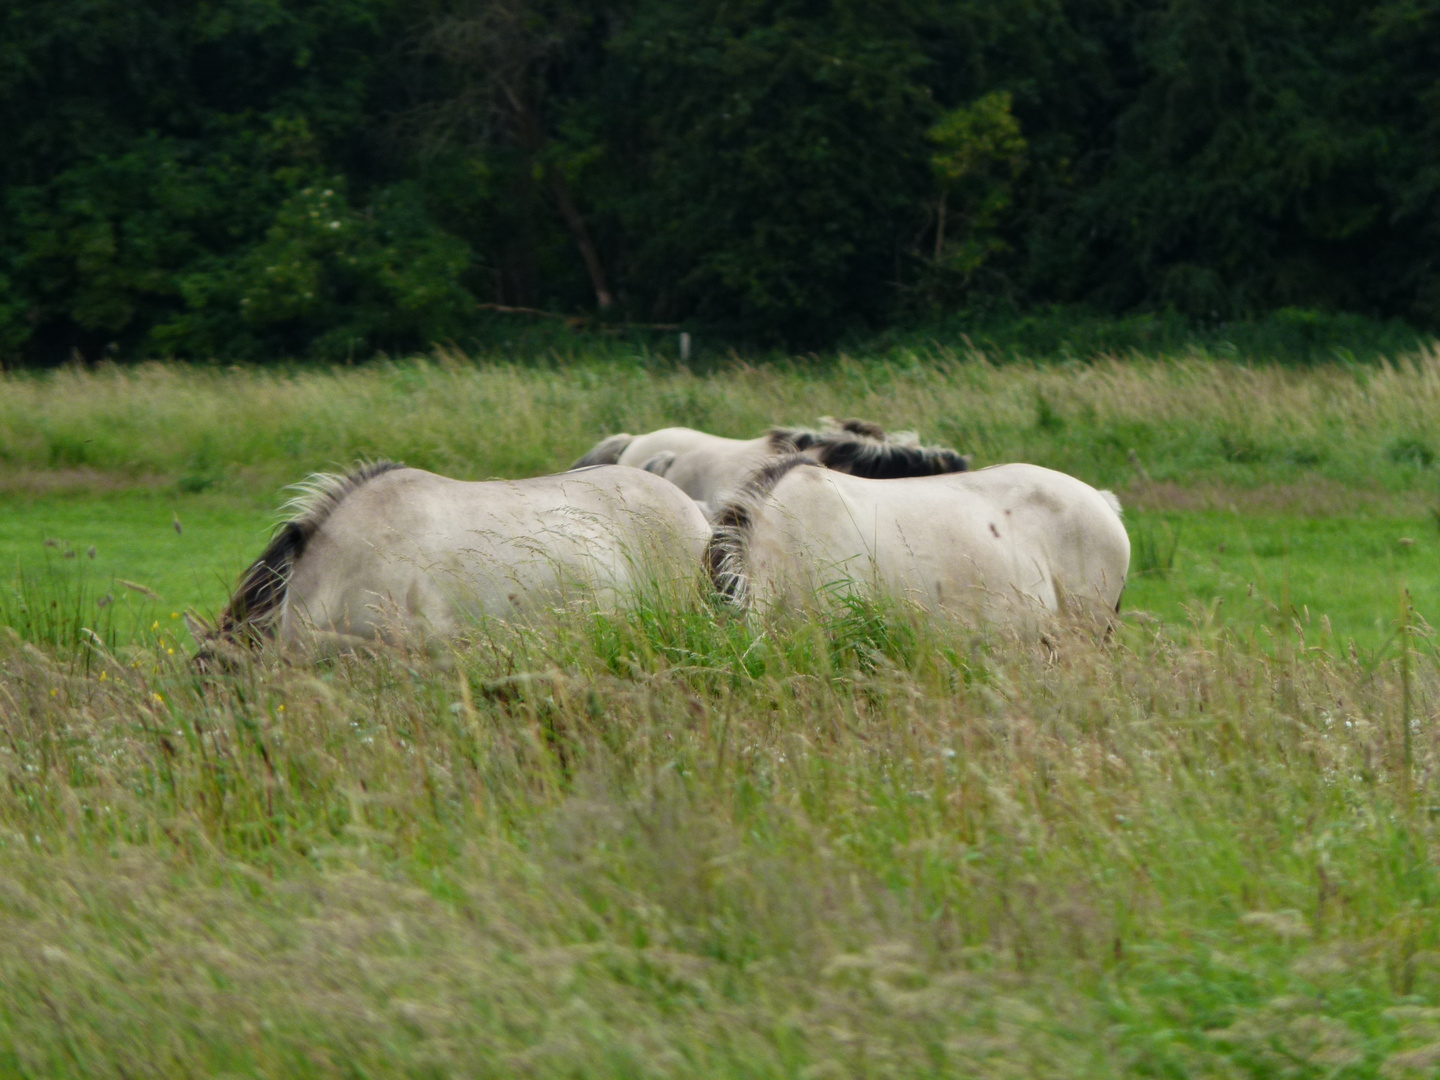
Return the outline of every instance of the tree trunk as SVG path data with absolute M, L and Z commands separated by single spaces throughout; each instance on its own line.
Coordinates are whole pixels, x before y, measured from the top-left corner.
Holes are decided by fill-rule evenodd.
M 934 258 L 937 263 L 940 259 L 943 252 L 947 205 L 947 193 L 942 189 L 938 205 Z
M 547 141 L 538 105 L 508 86 L 504 92 L 514 113 L 519 140 L 535 161 L 542 161 L 543 175 L 557 206 L 581 253 L 596 296 L 597 307 L 603 312 L 614 304 L 601 260 L 582 216 L 576 206 L 562 171 L 552 163 L 543 162 Z
M 612 306 L 613 300 L 603 266 L 584 220 L 574 202 L 562 172 L 555 166 L 546 164 L 545 174 L 558 208 L 572 234 L 584 260 L 596 297 L 597 306 L 603 312 Z

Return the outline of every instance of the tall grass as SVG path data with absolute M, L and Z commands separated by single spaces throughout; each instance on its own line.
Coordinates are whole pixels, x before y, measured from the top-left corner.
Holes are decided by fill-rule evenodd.
M 1437 1060 L 1440 928 L 1436 921 L 1436 665 L 1427 640 L 1407 635 L 1406 697 L 1397 653 L 1368 666 L 1319 653 L 1295 626 L 1276 658 L 1198 624 L 1183 642 L 1130 627 L 1109 644 L 1077 636 L 1045 648 L 856 605 L 823 622 L 739 623 L 696 603 L 608 617 L 577 613 L 549 628 L 481 631 L 438 660 L 403 650 L 312 664 L 261 656 L 216 681 L 200 682 L 168 644 L 56 651 L 0 639 L 0 1073 L 35 1076 L 249 1075 L 824 1076 L 1424 1076 Z M 1414 727 L 1407 756 L 1401 724 L 1407 700 Z
M 153 621 L 155 605 L 131 591 L 109 579 L 85 572 L 84 563 L 78 560 L 68 565 L 51 560 L 31 567 L 18 566 L 9 578 L 0 577 L 0 627 L 7 628 L 20 640 L 63 650 L 77 650 L 93 640 L 113 649 L 130 628 Z M 123 610 L 123 621 L 115 618 Z
M 96 621 L 85 583 L 63 566 L 46 577 L 25 569 L 0 597 L 0 1076 L 997 1077 L 1420 1077 L 1440 1065 L 1440 880 L 1433 853 L 1440 848 L 1440 665 L 1430 633 L 1397 594 L 1401 626 L 1375 654 L 1341 650 L 1294 612 L 1287 577 L 1273 616 L 1242 640 L 1197 605 L 1190 627 L 1126 625 L 1110 642 L 1060 636 L 1046 644 L 923 621 L 910 611 L 850 602 L 818 620 L 738 621 L 692 597 L 605 617 L 578 608 L 543 626 L 480 628 L 441 654 L 397 647 L 366 658 L 257 655 L 202 681 L 168 612 L 123 639 Z M 0 377 L 0 484 L 22 475 L 160 476 L 185 490 L 278 483 L 361 456 L 390 456 L 459 476 L 520 475 L 563 468 L 603 433 L 685 423 L 736 435 L 828 414 L 867 416 L 997 460 L 1034 459 L 1106 485 L 1339 486 L 1343 503 L 1387 490 L 1430 499 L 1439 447 L 1440 355 L 1297 373 L 1194 358 L 1004 367 L 941 351 L 817 367 L 736 368 L 716 377 L 643 365 L 528 366 L 469 362 L 458 357 L 315 372 L 221 371 L 161 365 Z M 1175 534 L 1137 528 L 1137 571 L 1162 579 L 1175 565 Z
M 822 414 L 864 416 L 972 451 L 981 464 L 1028 458 L 1109 485 L 1148 480 L 1254 485 L 1322 480 L 1373 491 L 1410 491 L 1429 486 L 1440 451 L 1440 354 L 1425 351 L 1372 367 L 1333 365 L 1301 372 L 1193 357 L 1115 359 L 1068 365 L 992 365 L 982 357 L 940 350 L 893 353 L 889 359 L 731 368 L 711 376 L 637 362 L 554 366 L 472 362 L 457 356 L 318 371 L 224 370 L 163 365 L 0 375 L 0 462 L 7 471 L 73 469 L 168 478 L 190 491 L 221 483 L 271 483 L 364 456 L 388 456 L 460 477 L 519 476 L 564 469 L 604 434 L 682 424 L 748 437 L 777 422 L 812 423 Z

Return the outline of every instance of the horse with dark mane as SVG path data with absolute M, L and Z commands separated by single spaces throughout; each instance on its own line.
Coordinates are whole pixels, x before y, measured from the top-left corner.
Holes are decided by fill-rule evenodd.
M 1116 497 L 1062 473 L 1028 464 L 1007 464 L 962 474 L 879 480 L 823 469 L 806 456 L 794 455 L 764 465 L 714 517 L 715 530 L 706 553 L 707 568 L 717 590 L 743 609 L 762 610 L 776 605 L 812 609 L 847 593 L 885 597 L 1000 625 L 1033 625 L 1051 615 L 1076 615 L 1107 626 L 1113 623 L 1128 573 L 1130 546 Z
M 359 467 L 344 475 L 316 475 L 301 486 L 302 494 L 288 506 L 294 513 L 243 576 L 216 628 L 191 624 L 203 646 L 224 643 L 254 644 L 267 639 L 350 643 L 412 632 L 426 638 L 453 635 L 478 618 L 524 618 L 580 598 L 609 608 L 657 587 L 696 579 L 710 528 L 696 505 L 674 486 L 644 471 L 607 466 L 518 481 L 463 482 L 385 461 Z
M 619 433 L 602 441 L 576 463 L 575 468 L 608 463 L 634 466 L 664 477 L 699 502 L 707 514 L 736 492 L 745 479 L 766 463 L 798 453 L 827 468 L 855 475 L 881 479 L 950 473 L 968 470 L 970 458 L 946 447 L 923 447 L 913 432 L 887 433 L 878 425 L 859 419 L 827 420 L 822 430 L 776 427 L 754 440 L 731 439 L 688 428 L 668 428 L 638 436 Z

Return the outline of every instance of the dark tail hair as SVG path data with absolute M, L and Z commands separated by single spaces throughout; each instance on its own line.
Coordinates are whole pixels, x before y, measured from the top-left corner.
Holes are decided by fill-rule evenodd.
M 217 630 L 221 638 L 253 645 L 271 634 L 285 600 L 293 564 L 303 552 L 319 523 L 301 520 L 285 522 L 260 556 L 245 571 L 227 607 L 221 614 Z
M 754 473 L 737 494 L 719 508 L 715 516 L 711 537 L 704 554 L 704 565 L 716 593 L 732 605 L 742 609 L 749 605 L 749 577 L 746 565 L 746 551 L 756 512 L 783 477 L 798 466 L 817 466 L 815 459 L 803 454 L 792 454 L 766 464 Z
M 316 532 L 346 496 L 380 474 L 404 467 L 398 463 L 384 460 L 359 465 L 344 475 L 318 474 L 293 487 L 302 493 L 287 505 L 296 515 L 281 525 L 261 555 L 246 569 L 210 637 L 202 643 L 193 661 L 203 670 L 231 643 L 252 647 L 273 636 L 286 601 L 292 570 Z
M 597 444 L 571 467 L 572 470 L 594 466 L 618 463 L 620 457 L 636 436 L 620 433 L 608 437 Z

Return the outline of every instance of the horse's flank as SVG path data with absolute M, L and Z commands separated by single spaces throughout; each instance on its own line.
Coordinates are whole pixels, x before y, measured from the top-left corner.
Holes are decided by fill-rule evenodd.
M 706 568 L 715 590 L 743 609 L 760 610 L 774 603 L 823 604 L 837 591 L 876 589 L 883 595 L 981 620 L 1026 626 L 1049 616 L 1081 613 L 1102 623 L 1112 620 L 1128 574 L 1129 546 L 1114 496 L 1061 473 L 1025 464 L 998 466 L 976 473 L 883 480 L 800 466 L 818 464 L 805 455 L 795 455 L 758 470 L 736 495 L 716 510 L 716 525 L 706 552 Z
M 202 653 L 218 654 L 226 643 L 253 646 L 267 639 L 348 635 L 368 640 L 415 633 L 429 639 L 461 633 L 477 619 L 529 619 L 580 598 L 606 605 L 629 602 L 651 586 L 694 579 L 710 528 L 696 505 L 670 483 L 639 470 L 603 465 L 572 473 L 514 481 L 466 482 L 381 462 L 342 476 L 312 477 L 290 508 L 295 512 L 244 575 L 216 630 L 202 635 Z

